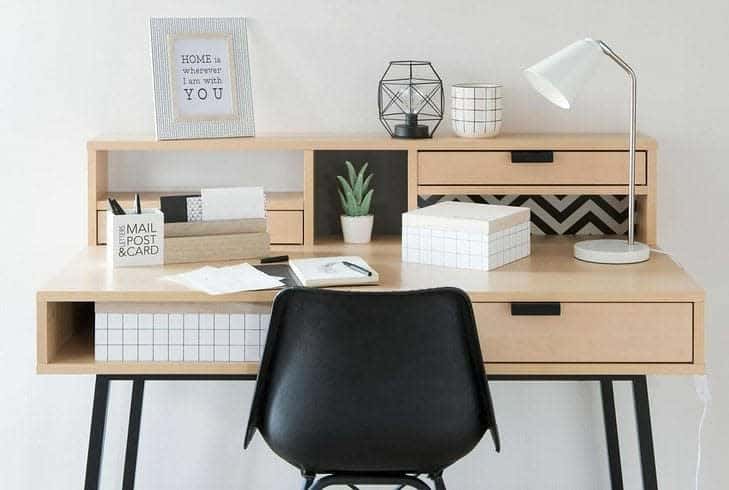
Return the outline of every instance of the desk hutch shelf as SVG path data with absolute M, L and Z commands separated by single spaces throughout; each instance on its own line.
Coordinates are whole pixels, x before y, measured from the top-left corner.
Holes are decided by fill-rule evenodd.
M 158 141 L 150 139 L 101 139 L 88 142 L 88 245 L 104 244 L 103 226 L 109 187 L 109 156 L 111 152 L 139 151 L 150 152 L 177 151 L 294 151 L 301 152 L 304 188 L 300 192 L 268 194 L 268 216 L 274 245 L 311 245 L 315 243 L 315 187 L 323 184 L 315 182 L 315 167 L 320 152 L 335 151 L 403 152 L 407 173 L 401 192 L 407 196 L 405 209 L 417 208 L 419 195 L 498 195 L 519 194 L 542 195 L 627 195 L 627 138 L 623 135 L 599 134 L 508 134 L 492 139 L 469 139 L 450 137 L 421 140 L 402 140 L 379 137 L 353 136 L 263 136 L 259 137 L 204 140 Z M 654 245 L 656 241 L 656 144 L 652 138 L 640 136 L 637 145 L 638 151 L 636 184 L 638 219 L 637 238 Z M 512 164 L 512 152 L 552 152 L 553 162 Z M 159 194 L 169 193 L 161 189 L 157 192 L 143 194 L 146 204 L 157 205 Z M 132 192 L 122 194 L 121 198 L 129 200 Z M 391 212 L 405 211 L 395 208 Z

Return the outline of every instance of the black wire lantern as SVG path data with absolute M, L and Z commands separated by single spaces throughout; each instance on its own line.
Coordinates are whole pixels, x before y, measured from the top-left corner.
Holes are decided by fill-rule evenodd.
M 395 138 L 405 138 L 414 139 L 431 137 L 443 119 L 443 82 L 429 61 L 391 61 L 388 67 L 379 83 L 378 100 L 379 117 L 381 122 L 391 136 Z

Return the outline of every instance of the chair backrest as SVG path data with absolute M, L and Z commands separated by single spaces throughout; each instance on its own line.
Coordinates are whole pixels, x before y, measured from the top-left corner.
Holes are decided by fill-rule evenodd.
M 498 435 L 471 305 L 465 293 L 453 287 L 407 292 L 354 292 L 293 288 L 282 291 L 276 298 L 246 434 L 246 448 L 257 428 L 275 453 L 304 471 L 314 472 L 369 471 L 373 472 L 396 471 L 433 472 L 444 468 L 469 452 L 490 428 L 498 450 Z

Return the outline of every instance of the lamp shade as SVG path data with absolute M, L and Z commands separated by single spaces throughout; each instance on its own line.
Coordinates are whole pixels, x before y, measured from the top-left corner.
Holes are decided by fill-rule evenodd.
M 588 80 L 603 52 L 599 43 L 591 38 L 587 38 L 573 43 L 525 70 L 524 75 L 536 91 L 556 105 L 565 109 L 569 109 L 581 86 Z

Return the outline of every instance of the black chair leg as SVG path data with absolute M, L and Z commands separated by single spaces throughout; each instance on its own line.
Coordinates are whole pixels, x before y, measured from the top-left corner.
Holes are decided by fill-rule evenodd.
M 443 478 L 442 472 L 438 473 L 430 476 L 433 481 L 435 486 L 435 490 L 447 490 Z
M 312 485 L 313 485 L 315 478 L 316 477 L 312 475 L 308 475 L 304 474 L 305 475 L 302 475 L 304 479 L 302 486 L 302 490 L 309 490 Z

